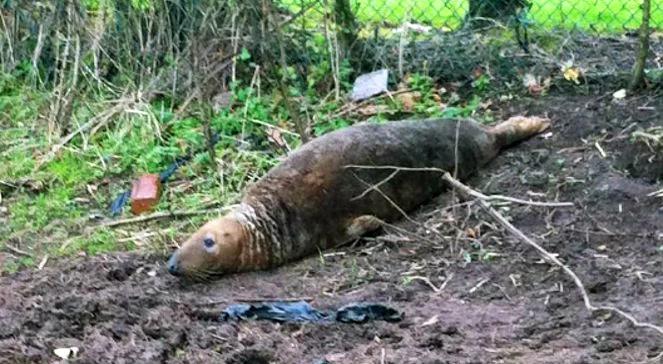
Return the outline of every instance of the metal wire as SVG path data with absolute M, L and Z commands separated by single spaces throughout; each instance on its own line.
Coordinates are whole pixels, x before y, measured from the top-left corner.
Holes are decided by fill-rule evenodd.
M 547 28 L 577 29 L 596 32 L 612 32 L 636 29 L 640 24 L 642 17 L 642 0 L 598 0 L 594 1 L 580 0 L 448 0 L 441 1 L 429 0 L 376 0 L 372 1 L 349 0 L 360 24 L 381 24 L 386 26 L 400 24 L 407 22 L 431 26 L 440 29 L 456 29 L 464 24 L 469 15 L 476 16 L 496 15 L 506 21 L 511 16 L 525 18 L 532 25 Z M 651 28 L 663 28 L 663 2 L 652 1 Z

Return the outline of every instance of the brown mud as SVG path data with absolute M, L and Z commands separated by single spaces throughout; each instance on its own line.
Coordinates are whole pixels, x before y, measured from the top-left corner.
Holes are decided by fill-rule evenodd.
M 637 363 L 663 353 L 663 338 L 652 331 L 637 328 L 615 315 L 587 312 L 571 280 L 505 232 L 476 206 L 460 205 L 453 209 L 443 209 L 453 202 L 450 192 L 412 216 L 418 223 L 399 223 L 402 230 L 388 229 L 381 235 L 271 271 L 230 276 L 215 282 L 184 286 L 165 272 L 165 257 L 134 254 L 114 254 L 51 264 L 41 270 L 31 269 L 0 278 L 0 363 L 58 363 L 53 348 L 78 346 L 77 363 L 323 363 L 406 363 Z M 663 187 L 663 156 L 630 139 L 631 131 L 662 123 L 663 96 L 649 94 L 614 102 L 611 97 L 555 95 L 492 106 L 500 117 L 547 114 L 553 120 L 552 135 L 539 136 L 506 151 L 467 183 L 481 191 L 525 198 L 575 202 L 574 209 L 507 205 L 499 208 L 520 229 L 568 264 L 582 278 L 593 301 L 623 308 L 641 320 L 663 325 L 663 200 L 646 195 Z M 219 323 L 216 318 L 225 306 L 243 299 L 308 297 L 316 308 L 334 308 L 353 301 L 374 301 L 388 304 L 406 313 L 401 323 L 373 322 L 362 324 L 279 324 L 268 322 Z M 427 278 L 432 286 L 415 276 Z

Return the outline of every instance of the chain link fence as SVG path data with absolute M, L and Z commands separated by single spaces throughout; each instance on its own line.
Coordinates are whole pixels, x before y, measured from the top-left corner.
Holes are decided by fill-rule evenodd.
M 302 12 L 300 23 L 311 31 L 329 23 L 339 36 L 339 47 L 352 49 L 352 68 L 355 74 L 383 68 L 390 69 L 397 81 L 412 73 L 424 73 L 438 80 L 452 82 L 472 82 L 472 74 L 490 72 L 492 78 L 511 83 L 531 74 L 540 75 L 541 79 L 562 75 L 564 69 L 573 68 L 585 76 L 626 78 L 632 69 L 638 47 L 637 33 L 643 19 L 642 0 L 391 0 L 281 0 L 279 4 L 295 13 Z M 651 49 L 647 67 L 660 73 L 663 66 L 663 48 L 660 34 L 663 27 L 663 3 L 653 0 L 650 13 Z
M 137 2 L 80 0 L 66 1 L 45 0 L 37 2 L 0 2 L 0 69 L 10 72 L 23 72 L 47 87 L 76 87 L 63 83 L 63 75 L 69 75 L 73 84 L 135 83 L 132 87 L 152 90 L 151 94 L 167 93 L 185 95 L 226 90 L 236 80 L 251 80 L 259 69 L 264 81 L 276 81 L 281 77 L 267 70 L 278 70 L 287 64 L 299 78 L 298 88 L 306 90 L 314 77 L 319 92 L 325 93 L 331 84 L 338 90 L 343 82 L 349 82 L 361 73 L 387 67 L 401 78 L 407 73 L 422 72 L 447 81 L 463 81 L 479 68 L 491 68 L 495 77 L 522 78 L 523 72 L 545 74 L 559 69 L 561 63 L 570 60 L 585 71 L 604 74 L 628 72 L 632 68 L 637 44 L 636 31 L 642 20 L 641 0 L 267 0 L 199 0 L 194 2 L 179 0 L 142 0 Z M 651 1 L 652 50 L 648 68 L 660 70 L 663 66 L 661 32 L 663 25 L 663 2 Z
M 574 29 L 601 32 L 616 32 L 638 28 L 642 19 L 642 0 L 535 0 L 531 1 L 519 0 L 447 0 L 443 1 L 423 0 L 378 0 L 372 1 L 350 0 L 349 5 L 361 24 L 371 24 L 394 25 L 410 22 L 434 27 L 440 29 L 454 30 L 461 26 L 468 16 L 498 18 L 504 18 L 510 15 L 514 15 L 522 20 L 547 29 Z M 663 2 L 652 1 L 651 24 L 653 28 L 663 28 Z

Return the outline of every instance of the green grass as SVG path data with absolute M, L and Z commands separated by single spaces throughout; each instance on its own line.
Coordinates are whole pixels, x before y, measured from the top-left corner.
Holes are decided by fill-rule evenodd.
M 80 252 L 84 252 L 91 255 L 116 251 L 134 250 L 135 246 L 132 242 L 123 243 L 119 243 L 113 231 L 106 229 L 100 229 L 95 231 L 90 235 L 86 236 L 76 237 L 70 240 L 69 244 L 62 249 L 57 249 L 57 254 L 64 255 L 64 256 L 76 254 Z
M 592 30 L 603 31 L 621 31 L 626 28 L 631 29 L 638 27 L 642 18 L 642 13 L 640 7 L 642 0 L 532 0 L 532 8 L 529 14 L 530 19 L 538 26 L 545 28 L 555 28 Z M 394 24 L 399 24 L 406 21 L 431 25 L 440 28 L 447 28 L 452 29 L 460 25 L 468 10 L 469 2 L 461 0 L 446 0 L 442 1 L 424 0 L 374 0 L 370 1 L 356 0 L 351 0 L 352 6 L 359 21 L 363 23 L 377 23 L 385 21 Z M 653 1 L 652 6 L 651 23 L 653 27 L 663 27 L 663 5 Z M 296 0 L 288 0 L 283 3 L 290 4 L 295 8 L 300 2 Z

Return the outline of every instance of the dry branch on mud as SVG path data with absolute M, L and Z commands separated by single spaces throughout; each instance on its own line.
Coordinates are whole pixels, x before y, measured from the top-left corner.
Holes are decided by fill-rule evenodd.
M 585 286 L 576 273 L 554 255 L 543 248 L 510 223 L 502 214 L 490 206 L 489 200 L 503 200 L 511 202 L 539 206 L 567 207 L 573 203 L 541 203 L 535 204 L 531 202 L 502 196 L 489 196 L 470 188 L 453 177 L 449 172 L 436 168 L 415 168 L 391 166 L 348 165 L 347 168 L 371 169 L 388 169 L 396 172 L 415 171 L 429 171 L 442 173 L 442 177 L 453 189 L 458 191 L 466 197 L 474 197 L 482 208 L 488 212 L 496 221 L 522 242 L 533 248 L 547 261 L 561 268 L 572 280 L 581 294 L 585 308 L 590 312 L 603 311 L 608 311 L 616 314 L 632 323 L 635 327 L 651 329 L 663 336 L 663 327 L 647 322 L 640 321 L 630 314 L 618 308 L 607 305 L 596 305 L 591 302 Z M 373 190 L 388 198 L 379 189 L 380 184 L 384 184 L 384 180 L 369 187 L 368 191 Z M 428 279 L 428 283 L 436 293 L 440 291 Z M 487 280 L 481 280 L 472 290 L 484 284 Z M 392 173 L 387 179 L 393 178 L 396 173 Z

